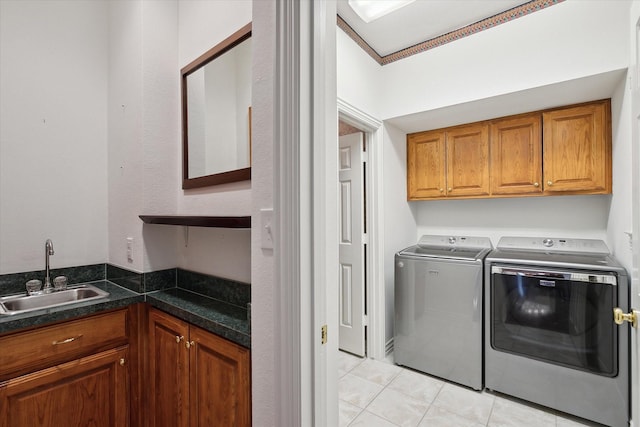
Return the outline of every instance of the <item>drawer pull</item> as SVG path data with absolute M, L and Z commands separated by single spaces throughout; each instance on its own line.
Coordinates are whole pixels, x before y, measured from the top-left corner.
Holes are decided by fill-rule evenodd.
M 122 366 L 124 366 L 126 362 L 124 358 L 122 358 L 119 360 L 119 364 Z
M 184 336 L 178 336 L 174 337 L 176 338 L 176 343 L 179 343 L 184 340 Z
M 54 341 L 53 340 L 52 345 L 60 345 L 70 343 L 78 339 L 82 338 L 83 335 L 79 335 L 77 336 L 68 338 L 61 341 Z
M 195 345 L 195 342 L 193 341 L 187 341 L 186 344 L 186 348 L 189 349 Z

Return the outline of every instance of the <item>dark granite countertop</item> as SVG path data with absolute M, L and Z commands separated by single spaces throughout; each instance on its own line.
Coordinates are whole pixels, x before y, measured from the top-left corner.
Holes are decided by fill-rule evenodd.
M 86 283 L 97 287 L 110 293 L 109 297 L 90 301 L 83 302 L 52 308 L 37 310 L 26 313 L 11 315 L 0 315 L 0 333 L 4 333 L 29 327 L 37 326 L 93 314 L 102 311 L 124 307 L 136 303 L 144 301 L 144 296 L 114 284 L 105 280 L 101 280 Z
M 247 309 L 220 301 L 206 296 L 179 288 L 173 288 L 146 294 L 146 301 L 152 306 L 167 312 L 179 318 L 232 341 L 247 348 L 251 348 L 250 326 Z
M 250 328 L 247 309 L 179 288 L 174 288 L 152 292 L 145 294 L 132 291 L 106 280 L 87 282 L 110 293 L 109 297 L 59 307 L 40 310 L 14 315 L 0 315 L 0 334 L 13 331 L 89 315 L 102 311 L 120 308 L 147 300 L 150 305 L 162 310 L 213 333 L 221 336 L 247 348 L 251 348 Z

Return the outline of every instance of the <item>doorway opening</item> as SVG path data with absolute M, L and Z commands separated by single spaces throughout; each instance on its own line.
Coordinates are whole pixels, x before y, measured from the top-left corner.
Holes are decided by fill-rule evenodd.
M 339 270 L 338 298 L 339 302 L 339 349 L 361 357 L 366 357 L 367 299 L 366 289 L 367 279 L 366 262 L 367 242 L 366 215 L 366 193 L 367 146 L 364 132 L 342 121 L 339 121 L 339 155 L 338 167 L 339 189 Z
M 383 360 L 386 356 L 385 327 L 385 308 L 383 254 L 382 149 L 382 122 L 338 99 L 339 133 L 340 140 L 345 139 L 338 149 L 339 161 L 340 212 L 339 229 L 340 254 L 339 293 L 335 300 L 339 302 L 339 348 L 362 357 Z M 362 280 L 358 290 L 356 280 Z M 361 188 L 361 192 L 355 189 L 354 185 Z M 342 244 L 343 240 L 354 244 Z M 360 203 L 351 204 L 354 199 Z M 353 167 L 357 160 L 358 168 Z M 357 278 L 361 271 L 361 279 Z

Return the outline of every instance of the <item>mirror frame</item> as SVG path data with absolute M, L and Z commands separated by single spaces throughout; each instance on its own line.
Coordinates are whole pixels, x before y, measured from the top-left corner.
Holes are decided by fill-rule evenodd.
M 183 170 L 182 189 L 187 189 L 198 188 L 226 183 L 237 182 L 251 179 L 251 167 L 249 162 L 249 167 L 201 176 L 189 178 L 188 135 L 187 82 L 187 77 L 191 74 L 215 59 L 251 37 L 252 31 L 252 23 L 249 23 L 181 69 L 181 89 L 182 111 L 182 137 L 183 159 L 182 166 Z M 251 162 L 251 155 L 248 161 Z

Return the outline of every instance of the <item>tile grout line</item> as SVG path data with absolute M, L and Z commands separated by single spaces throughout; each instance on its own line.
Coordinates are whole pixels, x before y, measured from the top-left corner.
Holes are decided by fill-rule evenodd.
M 401 369 L 400 370 L 396 375 L 391 378 L 387 384 L 383 386 L 383 387 L 370 401 L 363 410 L 363 411 L 367 410 L 367 409 L 380 394 L 390 385 L 393 380 L 399 376 L 402 371 L 403 367 L 398 367 Z M 381 418 L 397 427 L 402 427 L 383 416 L 381 416 L 372 412 L 368 411 L 370 413 L 380 418 Z M 394 364 L 393 364 L 392 366 L 398 366 Z

